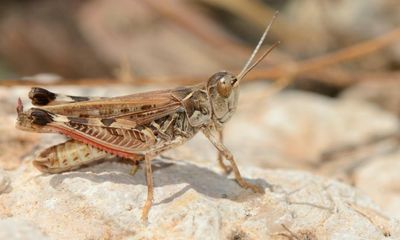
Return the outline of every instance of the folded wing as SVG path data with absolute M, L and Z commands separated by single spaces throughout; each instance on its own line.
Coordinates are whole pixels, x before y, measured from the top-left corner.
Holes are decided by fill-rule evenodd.
M 155 120 L 169 116 L 178 111 L 184 110 L 181 100 L 190 92 L 190 88 L 177 91 L 170 90 L 156 91 L 106 99 L 100 99 L 68 103 L 61 103 L 54 105 L 48 105 L 38 108 L 32 108 L 25 112 L 22 111 L 22 106 L 18 107 L 19 121 L 16 122 L 23 130 L 29 130 L 26 128 L 41 128 L 42 132 L 58 132 L 78 141 L 82 142 L 107 151 L 113 154 L 123 157 L 128 157 L 134 154 L 142 153 L 148 151 L 156 143 L 156 138 L 153 131 L 149 126 Z

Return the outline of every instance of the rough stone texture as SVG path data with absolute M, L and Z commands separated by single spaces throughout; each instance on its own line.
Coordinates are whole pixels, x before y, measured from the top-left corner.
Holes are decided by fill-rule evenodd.
M 0 116 L 0 122 L 3 124 L 0 124 L 0 169 L 11 170 L 16 169 L 20 165 L 22 160 L 25 156 L 30 154 L 40 138 L 38 134 L 19 131 L 14 129 L 15 116 Z
M 105 162 L 67 173 L 51 175 L 41 174 L 31 165 L 31 161 L 38 150 L 61 141 L 62 137 L 55 135 L 27 134 L 14 130 L 15 103 L 18 96 L 22 96 L 25 103 L 28 89 L 24 87 L 0 88 L 2 119 L 0 149 L 0 167 L 10 169 L 0 173 L 0 232 L 4 224 L 30 226 L 42 235 L 52 239 L 166 239 L 204 239 L 204 235 L 210 239 L 400 239 L 398 203 L 400 194 L 395 182 L 398 177 L 398 154 L 393 153 L 398 147 L 395 142 L 380 142 L 378 147 L 367 145 L 368 151 L 355 149 L 356 154 L 324 159 L 325 153 L 342 147 L 364 145 L 366 141 L 375 137 L 390 134 L 398 130 L 399 124 L 395 116 L 368 103 L 346 99 L 336 100 L 302 92 L 290 91 L 266 98 L 267 85 L 256 84 L 244 86 L 238 111 L 226 127 L 225 136 L 226 144 L 232 151 L 244 176 L 250 180 L 264 186 L 266 193 L 260 196 L 242 189 L 230 178 L 223 175 L 216 162 L 216 153 L 211 144 L 200 134 L 188 143 L 164 154 L 173 159 L 158 158 L 154 163 L 155 189 L 155 203 L 149 215 L 149 225 L 143 225 L 140 220 L 141 210 L 146 197 L 146 187 L 142 169 L 133 177 L 129 175 L 129 164 L 116 161 Z M 146 90 L 120 86 L 97 88 L 53 87 L 52 90 L 72 94 L 112 96 Z M 347 176 L 343 180 L 359 188 L 362 192 L 343 183 L 314 175 L 305 171 L 281 170 L 265 170 L 264 168 L 293 168 L 337 178 L 339 173 Z M 6 234 L 23 234 L 18 228 L 9 227 Z M 391 146 L 391 152 L 380 151 Z M 364 193 L 370 195 L 377 205 Z M 368 156 L 367 161 L 363 160 L 363 156 Z
M 0 219 L 0 239 L 24 240 L 47 240 L 50 239 L 46 236 L 44 234 L 31 224 L 24 220 L 22 220 L 18 218 L 8 218 L 4 219 Z
M 341 239 L 345 236 L 349 239 L 381 239 L 390 234 L 392 240 L 400 237 L 399 223 L 381 215 L 378 207 L 367 197 L 344 184 L 302 172 L 277 170 L 272 171 L 249 168 L 242 168 L 243 173 L 253 181 L 265 187 L 266 193 L 261 196 L 242 189 L 233 181 L 217 173 L 212 169 L 186 162 L 173 162 L 157 161 L 155 169 L 155 205 L 150 212 L 148 225 L 143 225 L 140 219 L 141 209 L 146 197 L 146 187 L 142 170 L 133 177 L 128 174 L 130 166 L 124 163 L 108 162 L 73 172 L 54 175 L 41 175 L 30 166 L 25 166 L 13 179 L 14 191 L 0 196 L 0 201 L 3 207 L 0 214 L 4 217 L 19 218 L 37 226 L 43 233 L 53 239 L 120 239 L 126 237 L 160 239 L 202 239 L 206 236 L 210 239 L 235 239 L 239 236 L 245 236 L 241 239 L 279 239 L 284 235 L 294 234 L 298 236 L 306 235 L 311 239 Z
M 0 169 L 0 194 L 3 193 L 9 192 L 11 190 L 10 187 L 10 179 L 7 173 L 4 171 Z

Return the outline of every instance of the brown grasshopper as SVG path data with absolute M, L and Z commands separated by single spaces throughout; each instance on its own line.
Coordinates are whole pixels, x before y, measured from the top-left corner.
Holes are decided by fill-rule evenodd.
M 231 118 L 237 107 L 239 92 L 239 83 L 277 44 L 268 49 L 254 64 L 250 65 L 263 42 L 273 22 L 272 20 L 267 27 L 252 54 L 242 70 L 237 76 L 225 71 L 218 72 L 211 76 L 205 84 L 179 88 L 141 93 L 125 96 L 109 98 L 80 97 L 57 94 L 41 88 L 32 88 L 29 93 L 29 97 L 35 107 L 24 112 L 22 102 L 18 99 L 17 110 L 18 116 L 16 127 L 23 130 L 44 133 L 60 133 L 70 138 L 70 140 L 42 151 L 32 163 L 42 172 L 56 173 L 74 169 L 91 162 L 115 155 L 135 162 L 130 173 L 135 174 L 140 161 L 144 161 L 146 178 L 148 188 L 147 199 L 143 208 L 142 219 L 146 222 L 153 199 L 153 183 L 151 161 L 158 155 L 167 150 L 185 143 L 200 131 L 205 135 L 218 150 L 218 161 L 220 165 L 228 174 L 232 170 L 236 180 L 241 187 L 261 193 L 263 189 L 243 179 L 235 162 L 233 155 L 222 143 L 222 135 L 223 125 Z M 223 162 L 223 158 L 229 161 L 230 167 Z

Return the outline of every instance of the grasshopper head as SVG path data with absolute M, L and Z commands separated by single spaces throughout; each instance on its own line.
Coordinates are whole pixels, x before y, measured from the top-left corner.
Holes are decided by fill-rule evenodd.
M 235 111 L 237 107 L 239 92 L 239 84 L 237 77 L 234 75 L 225 71 L 221 71 L 216 73 L 209 78 L 207 85 L 207 91 L 210 97 L 210 102 L 212 107 L 213 115 L 213 119 L 215 119 L 222 124 L 228 121 L 231 117 Z
M 264 54 L 253 63 L 252 63 L 255 56 L 259 50 L 271 26 L 273 21 L 277 17 L 277 12 L 274 16 L 273 20 L 269 23 L 264 32 L 253 52 L 240 73 L 237 76 L 231 73 L 224 71 L 218 72 L 211 76 L 207 83 L 207 91 L 210 98 L 210 103 L 212 107 L 212 111 L 213 113 L 212 118 L 218 122 L 221 125 L 226 122 L 231 118 L 237 107 L 239 92 L 239 82 L 255 67 L 280 43 L 278 42 L 276 43 L 266 51 L 265 50 Z

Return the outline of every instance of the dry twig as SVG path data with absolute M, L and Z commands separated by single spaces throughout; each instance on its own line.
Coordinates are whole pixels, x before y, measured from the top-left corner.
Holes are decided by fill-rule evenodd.
M 375 52 L 389 46 L 394 43 L 400 40 L 400 28 L 396 28 L 396 29 L 379 37 L 359 43 L 343 49 L 338 50 L 338 51 L 314 58 L 292 63 L 284 63 L 269 69 L 257 69 L 248 75 L 248 80 L 253 80 L 262 78 L 273 79 L 278 79 L 287 76 L 298 76 L 300 75 L 323 70 L 325 68 L 362 57 Z M 341 84 L 351 84 L 350 82 Z

